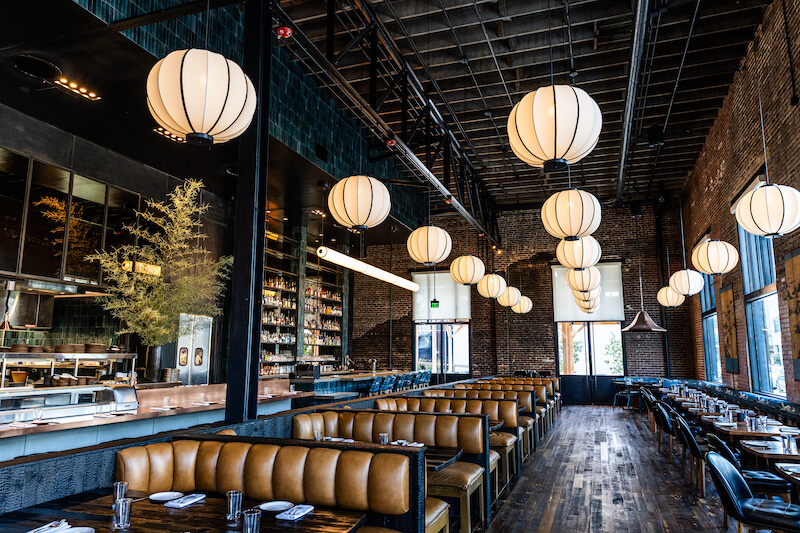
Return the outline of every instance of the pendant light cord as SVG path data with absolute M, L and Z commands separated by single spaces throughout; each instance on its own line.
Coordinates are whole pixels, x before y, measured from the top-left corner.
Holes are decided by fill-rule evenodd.
M 770 183 L 767 160 L 767 151 L 765 137 L 765 130 L 763 113 L 760 84 L 760 81 L 757 77 L 757 87 L 759 110 L 760 124 L 762 139 L 762 145 L 764 156 L 764 160 L 765 174 L 766 184 L 769 185 Z
M 210 26 L 210 0 L 207 0 L 206 15 L 206 25 L 205 32 L 204 49 L 208 49 L 209 28 Z
M 680 210 L 680 219 L 681 241 L 681 247 L 683 259 L 683 265 L 685 271 L 687 269 L 686 258 L 686 249 L 685 245 L 684 226 L 682 204 Z
M 669 248 L 668 244 L 665 244 L 666 252 L 666 258 L 668 275 L 667 277 L 668 281 L 671 276 L 670 261 L 669 252 Z
M 549 43 L 550 73 L 550 84 L 554 85 L 553 55 L 552 39 L 551 20 L 551 4 L 550 0 L 548 0 L 547 8 L 548 12 L 548 39 Z
M 644 310 L 643 299 L 643 291 L 641 271 L 641 254 L 640 249 L 637 248 L 638 264 L 639 283 L 640 293 L 640 299 L 641 309 Z

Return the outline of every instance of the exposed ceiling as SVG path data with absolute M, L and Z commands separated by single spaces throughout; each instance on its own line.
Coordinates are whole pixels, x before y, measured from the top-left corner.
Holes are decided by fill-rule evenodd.
M 575 85 L 587 91 L 598 103 L 605 121 L 599 143 L 591 155 L 572 168 L 571 179 L 607 202 L 617 198 L 623 112 L 630 70 L 636 3 L 628 0 L 543 0 L 521 1 L 497 0 L 374 0 L 371 8 L 421 81 L 428 97 L 437 105 L 499 210 L 541 204 L 551 193 L 567 186 L 566 171 L 545 175 L 519 161 L 509 149 L 505 123 L 513 105 L 527 93 L 550 83 L 551 55 L 554 83 Z M 681 0 L 650 0 L 643 36 L 640 72 L 632 116 L 631 142 L 624 174 L 624 200 L 648 200 L 679 192 L 692 168 L 739 64 L 761 20 L 766 0 L 717 1 Z M 281 6 L 320 50 L 327 50 L 327 3 L 313 0 L 282 0 Z M 340 53 L 365 27 L 370 9 L 362 0 L 337 0 L 334 51 Z M 370 94 L 369 38 L 340 60 L 337 68 L 362 95 Z M 398 134 L 402 129 L 400 91 L 396 88 L 380 109 L 381 118 Z M 387 53 L 378 54 L 378 94 L 390 87 L 398 68 Z M 649 147 L 647 130 L 652 126 L 665 126 L 663 148 Z M 425 161 L 426 146 L 415 141 L 410 143 L 417 156 Z M 442 156 L 433 165 L 435 175 L 443 176 Z M 410 130 L 421 110 L 409 109 Z M 458 198 L 455 184 L 450 189 Z

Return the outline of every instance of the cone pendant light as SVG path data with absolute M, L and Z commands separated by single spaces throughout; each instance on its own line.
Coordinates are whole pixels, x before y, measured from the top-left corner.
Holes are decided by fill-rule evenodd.
M 638 267 L 641 309 L 636 315 L 633 321 L 626 327 L 621 330 L 623 332 L 657 332 L 662 333 L 667 331 L 667 330 L 658 326 L 644 309 L 643 300 L 643 295 L 641 271 L 641 256 L 639 250 L 638 255 Z

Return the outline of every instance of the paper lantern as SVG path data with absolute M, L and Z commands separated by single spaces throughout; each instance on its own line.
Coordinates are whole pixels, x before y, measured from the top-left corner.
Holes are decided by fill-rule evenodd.
M 589 300 L 577 300 L 576 298 L 576 303 L 580 309 L 595 309 L 599 307 L 600 298 Z
M 485 267 L 483 262 L 480 258 L 470 255 L 465 255 L 457 258 L 450 264 L 450 272 L 451 276 L 455 282 L 464 285 L 470 285 L 477 284 L 483 277 L 485 273 Z
M 699 272 L 689 269 L 685 269 L 673 273 L 669 280 L 669 285 L 672 290 L 679 294 L 686 296 L 691 296 L 701 291 L 703 287 L 704 281 L 702 276 Z
M 481 279 L 477 285 L 477 289 L 480 295 L 486 298 L 496 298 L 504 292 L 507 286 L 505 279 L 496 274 L 487 274 Z
M 328 196 L 328 205 L 330 213 L 337 223 L 347 228 L 356 229 L 363 229 L 375 227 L 384 221 L 388 216 L 391 209 L 391 204 L 389 192 L 386 186 L 378 180 L 372 177 L 361 175 L 356 175 L 342 179 L 332 187 Z
M 657 299 L 660 304 L 665 307 L 676 307 L 681 305 L 685 300 L 685 296 L 676 292 L 671 287 L 667 286 L 660 289 L 657 294 Z
M 515 305 L 520 301 L 521 297 L 521 292 L 516 288 L 512 286 L 507 286 L 505 290 L 502 294 L 497 297 L 497 302 L 502 306 L 507 307 L 511 307 Z
M 572 293 L 576 300 L 593 300 L 599 298 L 601 294 L 601 289 L 599 286 L 589 291 L 579 291 L 573 290 Z
M 594 307 L 588 308 L 580 308 L 581 311 L 585 313 L 590 314 L 594 313 L 599 307 L 599 304 Z
M 783 235 L 796 229 L 800 224 L 800 192 L 792 187 L 782 185 L 768 184 L 744 194 L 736 205 L 735 214 L 738 223 L 749 233 L 756 235 L 770 237 Z
M 523 296 L 519 299 L 521 300 L 511 307 L 512 311 L 519 314 L 525 314 L 531 311 L 533 306 L 533 302 L 528 296 Z
M 413 231 L 409 236 L 407 240 L 407 249 L 412 259 L 417 262 L 430 266 L 439 263 L 448 257 L 451 251 L 452 245 L 452 241 L 450 236 L 444 229 L 434 226 L 423 226 Z
M 221 55 L 207 50 L 191 49 L 173 51 L 155 64 L 148 76 L 146 89 L 149 110 L 158 124 L 171 132 L 180 134 L 191 144 L 206 146 L 226 142 L 241 135 L 249 126 L 255 111 L 257 102 L 255 89 L 251 81 L 237 64 Z
M 584 269 L 595 265 L 601 259 L 601 248 L 597 240 L 591 236 L 570 240 L 563 239 L 559 243 L 556 250 L 556 255 L 560 264 L 568 268 L 575 269 Z
M 695 247 L 692 253 L 692 263 L 699 271 L 710 275 L 723 274 L 731 271 L 738 264 L 739 258 L 738 252 L 734 246 L 728 242 L 716 240 L 708 240 Z
M 601 278 L 600 272 L 595 266 L 590 267 L 578 270 L 574 269 L 567 270 L 567 274 L 566 281 L 568 285 L 572 290 L 581 291 L 589 291 L 600 286 Z
M 596 102 L 583 90 L 569 85 L 553 85 L 540 88 L 526 95 L 512 110 L 508 120 L 507 127 L 510 145 L 514 153 L 527 164 L 536 167 L 544 167 L 546 171 L 557 170 L 580 160 L 590 153 L 598 142 L 602 124 L 602 115 Z
M 583 237 L 592 234 L 598 227 L 601 221 L 601 208 L 599 202 L 595 196 L 585 191 L 573 189 L 559 192 L 549 197 L 542 207 L 541 214 L 542 221 L 547 232 L 558 238 Z

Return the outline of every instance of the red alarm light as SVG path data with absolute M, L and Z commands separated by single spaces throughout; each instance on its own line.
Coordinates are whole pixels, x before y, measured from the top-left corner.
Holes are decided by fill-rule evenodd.
M 293 31 L 291 28 L 283 26 L 284 27 L 280 27 L 276 30 L 277 36 L 280 39 L 285 39 L 290 37 L 293 35 Z

